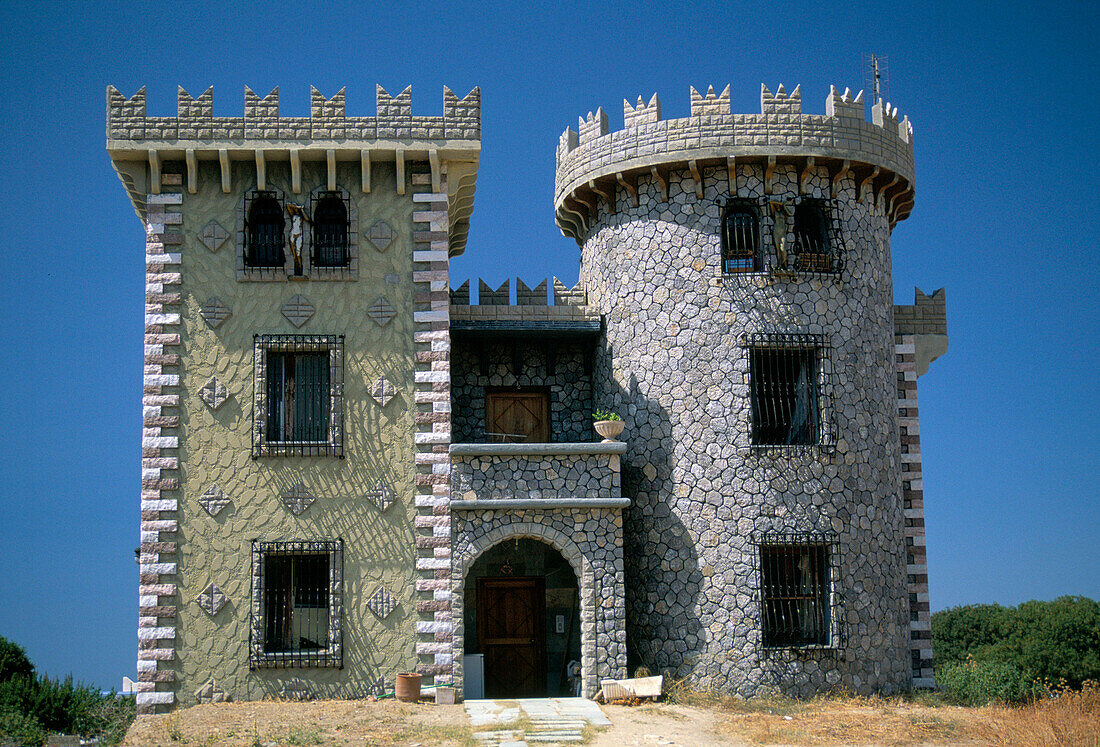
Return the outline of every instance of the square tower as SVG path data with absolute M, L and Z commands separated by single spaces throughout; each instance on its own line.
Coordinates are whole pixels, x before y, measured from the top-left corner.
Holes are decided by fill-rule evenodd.
M 460 99 L 445 88 L 443 116 L 412 116 L 410 88 L 395 97 L 377 87 L 377 117 L 347 117 L 343 89 L 330 99 L 312 89 L 310 117 L 280 117 L 278 88 L 262 98 L 246 88 L 243 117 L 214 117 L 210 89 L 196 99 L 180 88 L 177 117 L 147 117 L 144 88 L 130 98 L 108 88 L 107 149 L 147 233 L 142 458 L 138 709 L 142 714 L 198 702 L 278 696 L 358 697 L 376 691 L 398 671 L 414 669 L 442 684 L 450 681 L 450 589 L 448 262 L 464 249 L 480 147 L 480 91 Z

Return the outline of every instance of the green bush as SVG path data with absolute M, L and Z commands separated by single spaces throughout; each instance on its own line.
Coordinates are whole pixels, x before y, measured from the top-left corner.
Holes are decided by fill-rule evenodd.
M 0 708 L 0 744 L 33 745 L 42 745 L 46 738 L 46 732 L 36 720 L 19 712 Z
M 28 676 L 34 674 L 34 668 L 22 647 L 0 636 L 0 683 L 17 676 Z
M 135 716 L 136 707 L 133 697 L 121 698 L 112 692 L 106 696 L 94 688 L 74 682 L 71 676 L 61 680 L 33 676 L 33 666 L 28 674 L 23 667 L 17 667 L 19 673 L 0 681 L 0 743 L 41 744 L 46 733 L 78 734 L 86 738 L 99 738 L 107 744 L 116 744 L 121 740 Z M 0 638 L 0 651 L 4 650 L 4 643 L 21 653 L 22 649 Z M 40 733 L 41 738 L 31 738 Z
M 974 605 L 958 607 L 935 613 L 932 617 L 932 638 L 939 679 L 948 666 L 958 666 L 967 662 L 969 657 L 976 661 L 1000 662 L 1011 665 L 1035 681 L 1057 684 L 1063 682 L 1070 687 L 1079 688 L 1085 680 L 1100 680 L 1100 603 L 1084 597 L 1065 596 L 1051 601 L 1029 601 L 1014 608 L 995 605 Z
M 961 664 L 943 665 L 937 673 L 937 680 L 949 698 L 960 705 L 979 706 L 995 703 L 1023 703 L 1041 696 L 1045 691 L 1028 674 L 1011 664 L 995 661 L 978 661 L 972 660 Z

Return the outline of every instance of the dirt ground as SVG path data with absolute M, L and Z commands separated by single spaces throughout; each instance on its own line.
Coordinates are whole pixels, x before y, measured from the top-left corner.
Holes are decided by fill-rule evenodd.
M 1083 699 L 1041 702 L 1022 708 L 995 707 L 967 708 L 897 699 L 842 697 L 799 702 L 783 699 L 743 701 L 724 700 L 692 706 L 663 703 L 601 706 L 614 726 L 600 731 L 588 730 L 589 744 L 601 747 L 668 745 L 921 745 L 1064 745 L 1100 747 L 1100 708 L 1096 702 Z M 377 701 L 254 702 L 199 705 L 168 715 L 138 717 L 122 744 L 138 747 L 281 747 L 285 745 L 405 745 L 463 747 L 478 744 L 461 705 L 407 704 L 389 700 Z

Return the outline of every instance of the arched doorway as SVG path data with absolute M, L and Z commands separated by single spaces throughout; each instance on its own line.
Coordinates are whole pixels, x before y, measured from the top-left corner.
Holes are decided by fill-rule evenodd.
M 578 579 L 570 563 L 555 549 L 544 542 L 528 537 L 516 537 L 503 540 L 486 551 L 473 563 L 464 581 L 464 603 L 465 655 L 479 654 L 483 657 L 485 698 L 543 697 L 575 694 L 578 672 L 571 671 L 570 662 L 581 662 L 580 605 Z

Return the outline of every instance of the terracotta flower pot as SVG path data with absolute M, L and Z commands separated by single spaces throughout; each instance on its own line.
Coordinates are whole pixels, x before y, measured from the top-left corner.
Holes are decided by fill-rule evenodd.
M 421 687 L 421 675 L 417 673 L 399 673 L 396 678 L 395 691 L 395 697 L 399 700 L 405 702 L 416 702 L 419 700 Z
M 603 442 L 611 442 L 619 440 L 618 437 L 623 431 L 625 427 L 625 423 L 620 420 L 602 420 L 598 421 L 594 421 L 594 429 L 603 437 Z

